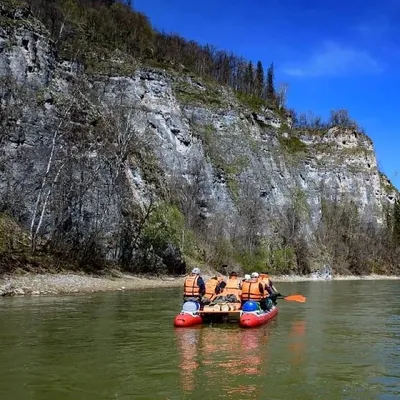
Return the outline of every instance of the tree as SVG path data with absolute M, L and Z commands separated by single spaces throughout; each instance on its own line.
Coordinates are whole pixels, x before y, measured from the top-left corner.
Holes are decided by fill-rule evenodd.
M 392 221 L 393 231 L 393 238 L 396 246 L 400 246 L 400 200 L 396 199 L 393 209 L 393 217 Z
M 351 128 L 358 129 L 357 125 L 351 118 L 348 111 L 344 109 L 339 109 L 337 110 L 331 110 L 330 115 L 329 124 L 332 126 L 337 126 L 345 128 Z
M 264 73 L 263 66 L 261 61 L 258 61 L 257 66 L 256 73 L 255 88 L 256 92 L 256 96 L 261 98 L 264 87 Z
M 254 87 L 254 76 L 253 65 L 251 61 L 248 64 L 245 77 L 246 93 L 248 94 L 252 94 Z
M 275 104 L 276 99 L 274 83 L 274 65 L 272 62 L 270 66 L 268 69 L 267 73 L 266 94 L 266 98 L 269 104 L 271 105 Z
M 279 89 L 278 88 L 277 100 L 279 109 L 283 108 L 286 106 L 287 96 L 288 84 L 286 83 L 281 83 Z

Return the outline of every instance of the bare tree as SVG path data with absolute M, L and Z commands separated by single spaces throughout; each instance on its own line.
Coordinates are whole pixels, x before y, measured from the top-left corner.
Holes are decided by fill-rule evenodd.
M 54 186 L 58 181 L 61 172 L 65 165 L 66 160 L 58 162 L 57 157 L 62 145 L 62 139 L 66 128 L 69 124 L 70 114 L 75 101 L 75 96 L 72 95 L 68 97 L 67 103 L 60 113 L 58 124 L 54 130 L 53 135 L 51 140 L 50 153 L 48 157 L 45 170 L 42 177 L 41 182 L 36 198 L 35 204 L 32 215 L 30 225 L 30 234 L 32 251 L 36 251 L 37 241 L 43 221 Z M 52 172 L 54 176 L 50 176 Z
M 288 86 L 290 86 L 286 83 L 281 83 L 278 88 L 277 95 L 277 100 L 279 109 L 285 108 L 286 107 L 287 97 Z

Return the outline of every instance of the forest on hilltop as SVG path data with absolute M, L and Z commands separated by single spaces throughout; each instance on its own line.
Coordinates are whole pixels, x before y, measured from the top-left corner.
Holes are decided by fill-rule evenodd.
M 311 112 L 298 114 L 292 109 L 286 110 L 287 84 L 282 84 L 276 87 L 273 61 L 268 67 L 266 72 L 263 64 L 260 60 L 255 63 L 228 51 L 218 49 L 211 44 L 201 45 L 192 40 L 187 40 L 177 34 L 159 32 L 153 28 L 147 16 L 132 9 L 132 1 L 116 0 L 26 0 L 37 18 L 41 20 L 49 30 L 61 57 L 84 65 L 89 70 L 99 71 L 99 65 L 104 65 L 102 59 L 114 56 L 116 51 L 153 66 L 162 67 L 196 75 L 230 87 L 238 94 L 239 99 L 256 108 L 267 107 L 278 112 L 284 117 L 291 117 L 294 128 L 323 129 L 333 126 L 349 127 L 360 130 L 360 128 L 345 109 L 332 110 L 329 120 L 325 121 L 319 116 Z M 119 73 L 108 64 L 102 72 L 111 73 Z

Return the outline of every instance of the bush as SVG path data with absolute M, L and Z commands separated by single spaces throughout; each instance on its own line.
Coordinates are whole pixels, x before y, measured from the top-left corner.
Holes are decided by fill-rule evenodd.
M 260 245 L 252 254 L 248 253 L 241 253 L 237 256 L 237 260 L 243 267 L 243 273 L 250 273 L 256 271 L 262 271 L 266 270 L 274 274 L 287 274 L 296 269 L 296 258 L 294 249 L 290 247 L 284 247 L 280 249 L 272 250 L 267 250 L 266 246 Z

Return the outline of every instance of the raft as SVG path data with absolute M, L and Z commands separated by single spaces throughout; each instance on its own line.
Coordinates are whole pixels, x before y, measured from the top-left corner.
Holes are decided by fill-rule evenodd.
M 274 318 L 278 313 L 278 309 L 275 305 L 271 310 L 266 312 L 261 310 L 253 311 L 245 312 L 247 311 L 242 311 L 240 316 L 239 323 L 240 326 L 246 328 L 252 328 L 257 327 L 266 323 Z
M 202 324 L 203 320 L 202 316 L 197 313 L 183 311 L 174 317 L 174 326 L 177 327 L 188 327 L 197 325 Z
M 199 301 L 192 300 L 194 301 L 186 301 L 183 305 L 180 313 L 174 317 L 174 327 L 188 327 L 200 324 L 204 321 L 201 315 L 199 315 L 200 305 Z

